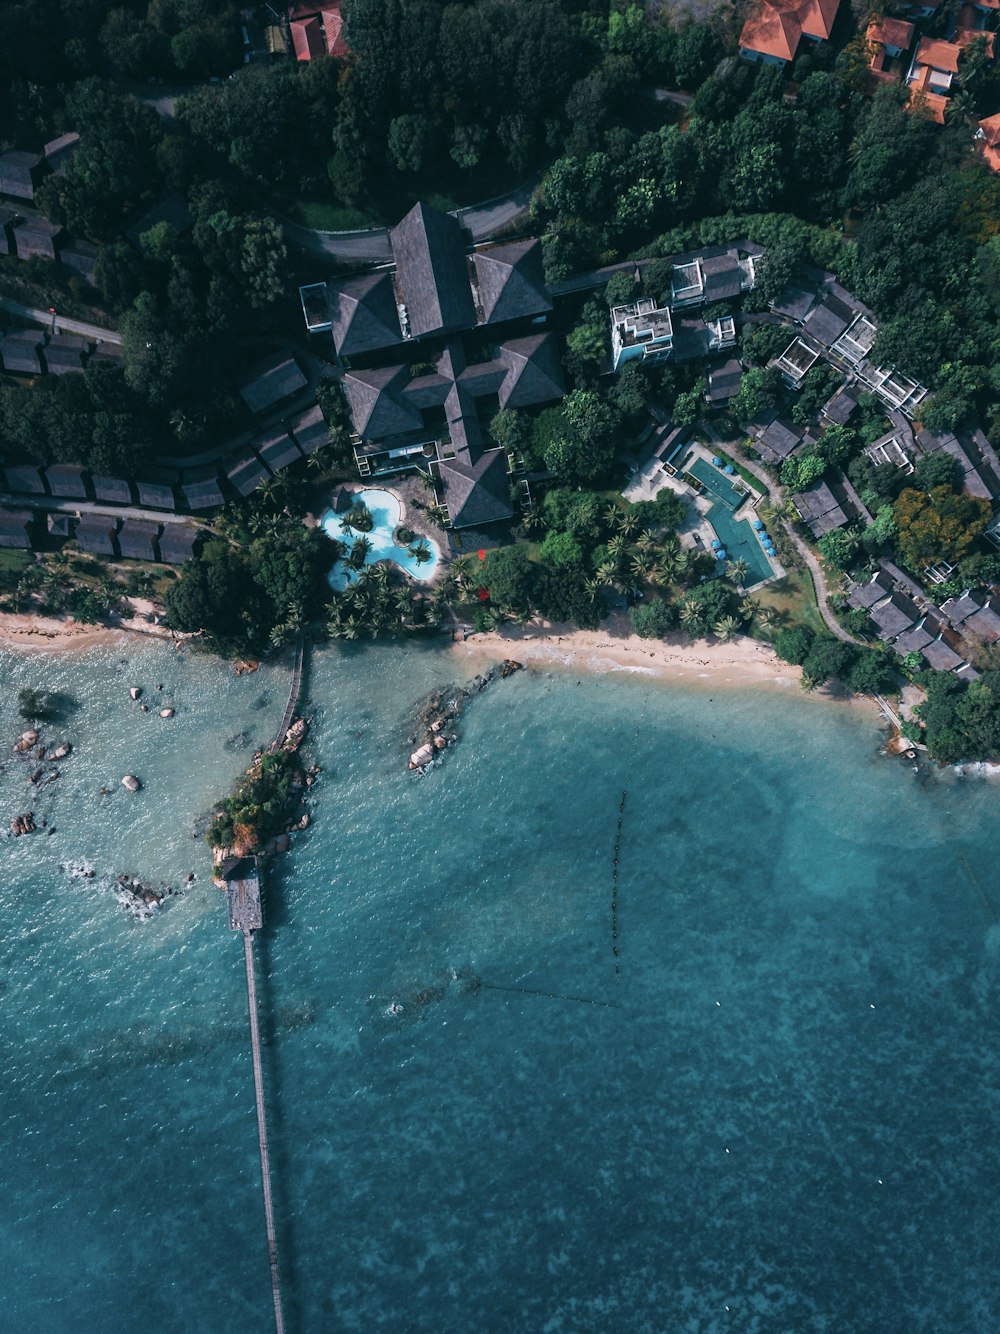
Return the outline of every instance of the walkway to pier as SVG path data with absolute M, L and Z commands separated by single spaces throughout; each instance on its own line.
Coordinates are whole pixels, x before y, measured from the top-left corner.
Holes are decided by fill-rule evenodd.
M 266 1228 L 276 1334 L 284 1334 L 284 1326 L 272 1196 L 266 1121 L 260 1035 L 259 1029 L 252 934 L 249 930 L 244 930 L 243 935 L 250 1023 L 257 1120 Z
M 291 725 L 300 696 L 303 674 L 305 650 L 305 636 L 300 636 L 297 643 L 292 678 L 288 700 L 281 724 L 270 749 L 277 750 L 282 744 Z

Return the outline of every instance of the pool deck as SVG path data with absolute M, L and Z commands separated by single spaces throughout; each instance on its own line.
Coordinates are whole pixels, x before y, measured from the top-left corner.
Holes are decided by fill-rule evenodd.
M 629 502 L 652 499 L 663 488 L 672 490 L 688 501 L 697 518 L 681 536 L 682 545 L 709 552 L 714 537 L 723 542 L 730 559 L 745 558 L 750 566 L 749 580 L 756 572 L 762 576 L 744 585 L 747 590 L 755 590 L 785 577 L 786 571 L 777 559 L 766 556 L 752 526 L 758 505 L 767 493 L 755 491 L 738 473 L 733 479 L 712 464 L 712 451 L 694 441 L 690 441 L 684 451 L 690 458 L 683 472 L 690 475 L 703 486 L 700 492 L 692 487 L 680 471 L 674 476 L 667 473 L 656 459 L 649 460 L 632 478 L 622 493 Z M 712 521 L 713 511 L 722 531 L 717 531 Z M 765 563 L 769 573 L 763 574 Z

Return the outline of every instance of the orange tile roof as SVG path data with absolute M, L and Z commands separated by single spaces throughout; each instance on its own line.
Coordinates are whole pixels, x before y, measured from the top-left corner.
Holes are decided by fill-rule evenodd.
M 316 0 L 315 4 L 299 3 L 288 9 L 292 42 L 297 60 L 305 61 L 321 55 L 344 56 L 349 52 L 342 35 L 343 23 L 339 0 L 332 4 L 329 0 Z
M 915 31 L 914 24 L 897 19 L 874 16 L 869 23 L 866 33 L 866 39 L 871 42 L 906 50 L 912 42 Z
M 739 43 L 742 48 L 788 61 L 793 60 L 802 35 L 825 40 L 829 38 L 841 0 L 761 0 L 759 7 L 744 25 Z
M 996 33 L 973 29 L 957 29 L 953 40 L 959 48 L 963 49 L 979 38 L 985 39 L 985 50 L 989 59 L 994 59 L 995 53 Z
M 993 147 L 987 146 L 983 146 L 981 151 L 984 160 L 991 170 L 995 173 L 1000 173 L 1000 151 Z
M 922 38 L 918 45 L 915 57 L 915 65 L 953 73 L 958 73 L 958 58 L 961 48 L 956 44 L 939 39 Z
M 919 75 L 910 86 L 910 91 L 907 106 L 908 110 L 925 110 L 934 121 L 939 124 L 945 124 L 944 112 L 948 104 L 948 99 L 940 95 L 926 90 L 930 75 L 930 67 L 923 65 Z
M 979 121 L 979 127 L 983 142 L 989 147 L 992 148 L 1000 144 L 1000 114 Z

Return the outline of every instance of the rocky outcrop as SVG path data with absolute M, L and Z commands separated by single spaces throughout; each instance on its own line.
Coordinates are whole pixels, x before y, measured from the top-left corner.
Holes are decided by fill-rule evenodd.
M 10 826 L 11 831 L 14 836 L 20 836 L 32 833 L 36 831 L 36 827 L 32 811 L 27 813 L 17 816 L 11 821 Z
M 68 756 L 72 751 L 72 745 L 69 741 L 64 741 L 49 753 L 49 759 L 54 761 L 62 759 Z
M 141 697 L 143 692 L 141 687 L 133 686 L 129 690 L 130 698 L 134 701 L 138 701 Z
M 37 730 L 32 728 L 25 731 L 15 743 L 12 749 L 16 753 L 26 753 L 32 750 L 38 742 L 38 734 Z
M 410 754 L 407 768 L 420 774 L 426 773 L 429 768 L 440 762 L 442 753 L 459 739 L 453 728 L 460 718 L 469 699 L 480 693 L 496 680 L 505 679 L 524 665 L 510 658 L 461 687 L 451 687 L 435 692 L 425 700 L 418 713 L 415 732 L 409 739 L 412 744 L 420 743 Z
M 135 775 L 127 774 L 121 779 L 121 784 L 129 793 L 137 793 L 141 788 L 141 782 Z

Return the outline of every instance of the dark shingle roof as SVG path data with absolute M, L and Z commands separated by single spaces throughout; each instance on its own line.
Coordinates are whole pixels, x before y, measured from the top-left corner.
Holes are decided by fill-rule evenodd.
M 129 481 L 101 475 L 94 475 L 92 479 L 96 500 L 106 502 L 124 504 L 131 504 L 133 500 L 132 490 Z
M 93 554 L 116 555 L 115 536 L 117 520 L 101 515 L 83 514 L 77 526 L 75 538 L 82 550 Z
M 893 581 L 888 575 L 880 571 L 871 581 L 865 584 L 855 586 L 849 594 L 848 600 L 854 607 L 867 609 L 891 593 L 893 589 Z
M 825 482 L 819 481 L 801 492 L 793 495 L 792 499 L 796 509 L 816 537 L 842 526 L 848 522 L 848 517 L 839 504 L 830 488 Z
M 0 206 L 0 254 L 5 254 L 13 253 L 14 240 L 11 228 L 17 215 L 13 210 Z
M 401 336 L 391 276 L 385 271 L 327 285 L 327 296 L 333 341 L 338 356 L 350 356 L 389 347 L 401 341 Z
M 772 461 L 785 459 L 802 441 L 802 432 L 782 418 L 777 418 L 766 426 L 755 442 L 758 449 L 765 458 Z
M 813 337 L 827 346 L 831 346 L 855 318 L 855 312 L 842 301 L 832 294 L 827 294 L 808 316 L 804 323 L 805 330 Z
M 180 564 L 191 558 L 194 553 L 200 537 L 198 530 L 186 524 L 168 523 L 164 527 L 159 543 L 160 558 L 164 563 Z
M 987 605 L 968 619 L 963 625 L 962 630 L 963 634 L 970 632 L 985 642 L 993 642 L 1000 638 L 1000 616 L 992 606 Z
M 712 402 L 724 401 L 734 396 L 739 390 L 742 378 L 743 370 L 740 362 L 735 359 L 729 359 L 724 363 L 711 369 L 707 378 L 707 397 Z
M 346 372 L 341 382 L 350 407 L 352 420 L 359 435 L 377 439 L 404 433 L 421 427 L 422 421 L 419 411 L 404 400 L 401 393 L 407 379 L 407 370 L 399 365 L 377 369 Z
M 278 353 L 257 364 L 239 390 L 240 395 L 252 413 L 260 413 L 282 400 L 298 392 L 306 386 L 307 380 L 294 358 Z
M 476 320 L 465 260 L 465 249 L 460 226 L 455 219 L 432 208 L 420 201 L 389 234 L 397 271 L 397 280 L 406 308 L 410 334 L 417 337 L 441 330 L 471 328 Z
M 888 599 L 869 608 L 869 616 L 879 629 L 879 637 L 888 640 L 910 628 L 920 619 L 920 612 L 916 605 L 907 596 L 894 592 Z
M 965 592 L 959 597 L 952 597 L 941 604 L 940 610 L 954 626 L 958 626 L 981 609 L 981 603 L 971 596 L 969 592 Z
M 155 541 L 160 529 L 160 525 L 152 522 L 126 518 L 118 535 L 119 548 L 122 557 L 151 561 L 158 560 Z
M 46 468 L 45 475 L 50 493 L 56 497 L 84 499 L 88 493 L 84 475 L 86 469 L 77 465 L 54 465 Z
M 962 662 L 961 656 L 942 640 L 936 640 L 923 648 L 922 652 L 925 659 L 933 669 L 943 671 L 951 671 Z
M 79 372 L 83 370 L 83 355 L 88 345 L 85 339 L 71 335 L 52 335 L 42 350 L 48 373 L 59 375 L 69 372 Z
M 509 497 L 510 485 L 506 455 L 499 449 L 484 454 L 473 464 L 460 459 L 442 461 L 439 465 L 440 476 L 445 485 L 445 499 L 453 527 L 460 528 L 489 524 L 510 518 L 514 512 Z
M 220 507 L 225 503 L 223 494 L 221 490 L 217 471 L 213 468 L 184 473 L 181 487 L 188 508 L 197 511 Z
M 329 440 L 329 428 L 319 405 L 315 404 L 297 415 L 287 423 L 299 447 L 306 456 L 311 455 L 324 446 Z
M 253 443 L 259 456 L 272 473 L 277 473 L 303 457 L 301 452 L 286 431 L 277 430 Z
M 704 300 L 708 303 L 731 298 L 739 295 L 741 290 L 741 272 L 736 254 L 728 253 L 702 259 L 702 270 L 704 277 Z
M 30 201 L 34 196 L 36 182 L 39 178 L 39 170 L 42 160 L 39 154 L 18 150 L 12 150 L 0 155 L 0 193 Z
M 144 507 L 157 509 L 172 510 L 176 509 L 176 499 L 172 484 L 165 481 L 140 479 L 136 482 L 139 504 Z
M 11 335 L 0 340 L 0 357 L 4 369 L 8 372 L 32 375 L 40 374 L 42 369 L 37 343 L 23 340 Z
M 255 455 L 247 455 L 230 462 L 226 472 L 231 484 L 242 496 L 246 496 L 268 479 L 269 475 L 265 467 Z
M 823 415 L 830 421 L 840 425 L 845 425 L 856 407 L 862 392 L 862 387 L 853 381 L 843 385 L 830 399 L 823 407 Z
M 509 341 L 499 347 L 499 357 L 509 371 L 499 391 L 500 405 L 504 408 L 524 407 L 553 401 L 562 398 L 564 391 L 562 366 L 554 337 L 546 333 Z
M 12 229 L 18 257 L 25 258 L 36 256 L 52 259 L 57 257 L 56 241 L 62 230 L 59 225 L 38 217 L 24 219 L 14 224 Z
M 28 511 L 0 509 L 0 548 L 26 550 L 32 546 L 30 531 L 34 516 Z
M 13 493 L 45 495 L 45 488 L 39 468 L 33 465 L 5 465 L 3 470 L 7 489 Z
M 76 240 L 60 247 L 59 258 L 61 263 L 73 269 L 86 279 L 89 284 L 94 285 L 98 248 L 91 243 L 83 240 Z
M 551 309 L 552 305 L 546 292 L 541 260 L 541 247 L 537 240 L 525 240 L 476 252 L 471 259 L 475 271 L 479 312 L 483 322 L 496 322 L 538 315 Z
M 927 646 L 932 641 L 933 635 L 921 624 L 905 632 L 896 638 L 894 646 L 895 650 L 902 655 L 912 652 L 918 652 Z

